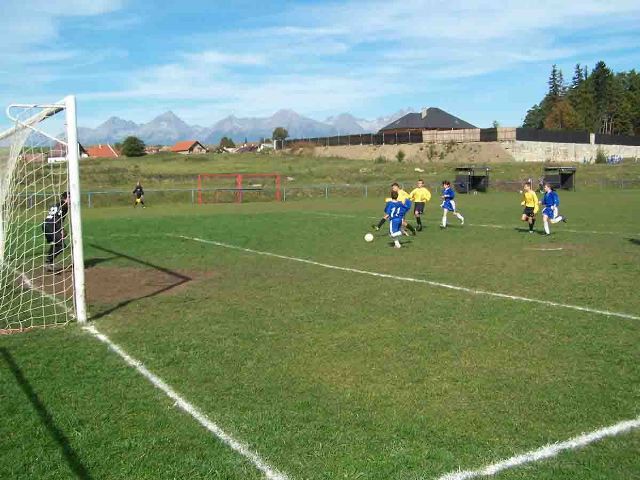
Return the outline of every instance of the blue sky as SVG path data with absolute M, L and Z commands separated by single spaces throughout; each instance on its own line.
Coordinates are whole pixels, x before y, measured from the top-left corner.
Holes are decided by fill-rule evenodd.
M 616 71 L 640 67 L 640 1 L 501 1 L 467 0 L 390 2 L 386 0 L 224 2 L 183 0 L 178 2 L 118 0 L 2 0 L 3 47 L 0 51 L 0 103 L 53 101 L 71 93 L 78 95 L 80 125 L 93 127 L 114 115 L 142 123 L 169 109 L 189 123 L 209 126 L 227 115 L 263 116 L 285 107 L 319 120 L 343 112 L 370 119 L 408 107 L 438 106 L 479 126 L 489 126 L 494 119 L 505 125 L 519 125 L 528 108 L 543 96 L 551 64 L 557 63 L 570 81 L 575 62 L 593 66 L 600 58 Z

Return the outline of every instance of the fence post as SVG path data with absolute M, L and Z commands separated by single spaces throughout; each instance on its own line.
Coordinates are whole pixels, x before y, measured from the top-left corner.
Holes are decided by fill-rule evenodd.
M 328 196 L 328 186 L 325 186 L 325 197 L 327 200 Z
M 285 202 L 287 198 L 286 191 L 286 186 L 283 186 L 283 202 Z
M 195 190 L 193 189 L 191 189 L 191 201 L 192 205 L 195 204 Z
M 367 198 L 368 198 L 368 187 L 366 184 L 364 187 L 364 197 Z
M 92 208 L 92 193 L 90 192 L 88 192 L 88 208 Z

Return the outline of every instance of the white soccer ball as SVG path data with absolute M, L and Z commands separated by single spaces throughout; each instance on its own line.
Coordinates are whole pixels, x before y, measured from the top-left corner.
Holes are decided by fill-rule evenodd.
M 375 239 L 374 238 L 373 234 L 369 233 L 368 233 L 366 234 L 365 234 L 364 238 L 366 242 L 371 242 Z

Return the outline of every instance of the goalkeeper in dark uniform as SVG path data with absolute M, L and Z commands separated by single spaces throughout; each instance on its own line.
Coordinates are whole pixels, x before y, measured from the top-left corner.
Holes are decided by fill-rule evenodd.
M 45 269 L 49 271 L 55 271 L 59 270 L 54 265 L 55 258 L 62 252 L 65 247 L 64 242 L 65 237 L 64 226 L 64 221 L 68 212 L 69 204 L 69 196 L 67 192 L 63 192 L 60 196 L 60 201 L 50 208 L 42 226 L 46 241 L 50 245 L 48 253 L 45 260 Z
M 144 203 L 144 191 L 140 181 L 138 181 L 132 193 L 133 193 L 134 197 L 134 209 L 139 204 L 141 204 L 143 208 L 147 208 L 146 207 Z

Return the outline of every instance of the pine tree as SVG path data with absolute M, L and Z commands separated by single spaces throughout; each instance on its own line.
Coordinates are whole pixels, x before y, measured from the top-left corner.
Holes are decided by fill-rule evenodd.
M 562 90 L 561 82 L 562 76 L 558 69 L 556 64 L 553 64 L 551 73 L 550 74 L 548 82 L 548 94 L 552 99 L 556 99 L 561 96 Z
M 583 80 L 584 82 L 583 71 L 579 62 L 575 65 L 574 74 L 572 80 L 571 90 L 575 90 L 582 84 Z

